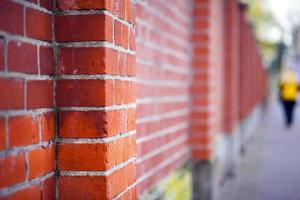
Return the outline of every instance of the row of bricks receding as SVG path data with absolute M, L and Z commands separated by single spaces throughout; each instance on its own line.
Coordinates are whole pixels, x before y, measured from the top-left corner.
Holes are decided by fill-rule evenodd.
M 104 14 L 78 15 L 55 16 L 55 34 L 56 40 L 60 42 L 83 41 L 106 41 L 113 42 L 113 36 L 114 34 L 116 44 L 124 47 L 125 48 L 130 48 L 134 49 L 134 41 L 135 39 L 133 29 L 115 20 Z M 5 31 L 9 32 L 13 34 L 20 35 L 39 40 L 52 41 L 53 37 L 52 34 L 53 22 L 51 13 L 47 13 L 27 7 L 25 9 L 25 14 L 24 12 L 23 5 L 7 0 L 1 1 L 0 7 L 4 8 L 0 15 L 2 20 L 0 20 L 0 28 Z M 106 27 L 103 29 L 94 29 L 97 27 Z M 83 21 L 87 22 L 90 24 L 80 23 Z M 114 25 L 115 29 L 112 29 Z
M 189 103 L 188 99 L 180 102 L 171 101 L 169 102 L 165 102 L 159 103 L 161 102 L 154 103 L 156 102 L 145 104 L 137 104 L 137 112 L 138 120 L 145 118 L 149 118 L 149 117 L 153 119 L 153 116 L 155 119 L 155 117 L 159 119 L 157 120 L 162 120 L 167 113 L 178 110 L 182 110 L 186 109 L 189 105 Z M 142 120 L 143 122 L 147 122 L 147 120 Z M 179 96 L 174 97 L 175 98 Z
M 163 48 L 155 43 L 148 42 L 144 43 L 139 43 L 141 42 L 137 41 L 137 57 L 140 59 L 152 61 L 155 60 L 161 60 L 162 63 L 165 63 L 169 65 L 180 66 L 188 66 L 189 60 L 190 62 L 188 54 L 169 48 Z
M 156 166 L 157 166 L 161 163 L 169 159 L 170 157 L 170 155 L 174 155 L 179 152 L 180 152 L 185 149 L 187 145 L 187 141 L 185 140 L 175 146 L 173 146 L 160 153 L 153 156 L 151 158 L 140 161 L 138 161 L 137 168 L 137 177 L 141 177 L 152 169 Z
M 137 129 L 139 142 L 147 139 L 144 138 L 153 138 L 157 137 L 161 135 L 165 135 L 170 133 L 171 132 L 167 130 L 172 130 L 173 132 L 173 129 L 178 130 L 179 130 L 187 126 L 188 126 L 189 118 L 189 113 L 187 113 L 180 116 L 174 117 L 172 118 L 159 120 L 145 123 L 137 124 Z
M 124 191 L 128 188 L 128 191 L 123 195 L 129 195 L 131 199 L 136 199 L 135 189 L 134 187 L 130 188 L 135 182 L 136 176 L 136 166 L 134 162 L 132 162 L 127 165 L 118 170 L 117 170 L 106 176 L 60 176 L 59 181 L 59 195 L 60 199 L 114 199 L 119 194 Z M 128 192 L 129 190 L 129 194 L 125 194 Z
M 73 75 L 84 74 L 107 74 L 125 76 L 135 76 L 135 59 L 134 55 L 127 54 L 110 48 L 98 47 L 84 47 L 80 48 L 59 48 L 58 53 L 57 74 L 69 74 Z M 39 46 L 32 44 L 14 40 L 5 41 L 5 38 L 0 39 L 0 70 L 5 70 L 5 65 L 4 59 L 5 53 L 5 44 L 7 44 L 7 64 L 6 69 L 10 72 L 17 72 L 33 74 L 48 75 L 54 74 L 54 53 L 52 47 L 43 46 Z
M 116 80 L 111 79 L 109 80 L 60 80 L 56 81 L 56 105 L 62 107 L 78 106 L 85 107 L 108 106 L 114 105 L 127 104 L 135 102 L 134 83 L 130 81 Z M 24 79 L 16 78 L 0 78 L 0 82 L 3 87 L 0 90 L 0 109 L 23 109 L 49 108 L 53 107 L 53 80 L 29 80 L 25 81 Z
M 136 92 L 137 94 L 137 98 L 141 99 L 142 98 L 155 97 L 159 97 L 176 96 L 188 93 L 188 89 L 189 90 L 188 84 L 184 85 L 171 86 L 169 83 L 169 86 L 160 86 L 156 84 L 155 85 L 143 84 L 139 83 L 135 86 L 137 87 Z
M 173 147 L 175 145 L 175 146 L 180 142 L 182 142 L 183 138 L 181 137 L 186 137 L 188 130 L 188 128 L 183 128 L 183 129 L 171 132 L 169 134 L 154 138 L 150 140 L 148 140 L 144 142 L 139 142 L 137 146 L 137 154 L 138 162 L 144 161 L 144 160 L 148 159 L 152 159 L 153 155 L 154 151 L 157 151 L 156 155 L 161 154 L 165 151 L 166 151 L 165 147 L 170 145 L 172 143 Z M 181 141 L 176 141 L 178 139 Z M 152 156 L 149 157 L 149 155 L 152 155 Z
M 188 7 L 191 5 L 181 4 L 178 2 L 175 3 L 170 5 L 168 2 L 162 1 L 158 4 L 156 2 L 148 1 L 139 1 L 136 6 L 138 7 L 137 11 L 137 18 L 141 18 L 142 19 L 147 20 L 155 15 L 156 16 L 160 18 L 166 18 L 163 20 L 169 21 L 171 18 L 175 23 L 176 21 L 176 25 L 179 25 L 188 27 L 188 23 L 190 19 L 189 17 L 190 11 Z M 155 10 L 157 12 L 155 12 L 151 10 Z M 151 22 L 153 22 L 152 19 Z M 146 10 L 147 12 L 144 11 Z M 166 30 L 168 29 L 163 29 Z
M 188 80 L 190 75 L 188 69 L 185 68 L 187 67 L 182 66 L 178 66 L 176 69 L 172 68 L 175 66 L 166 67 L 162 69 L 157 67 L 154 63 L 152 64 L 147 64 L 137 63 L 139 67 L 136 69 L 136 73 L 139 74 L 139 79 L 144 79 L 148 80 L 151 79 L 155 81 L 156 80 L 164 80 L 166 76 L 170 80 L 182 80 L 180 81 Z
M 41 176 L 46 175 L 52 172 L 55 168 L 54 161 L 54 144 L 38 146 L 33 149 L 26 151 L 21 151 L 16 153 L 12 153 L 0 158 L 0 165 L 1 169 L 0 176 L 0 188 L 9 187 L 18 184 L 26 184 L 28 181 Z M 0 195 L 3 191 L 0 190 Z
M 189 43 L 189 38 L 181 38 L 166 31 L 157 32 L 156 29 L 157 29 L 157 25 L 141 19 L 137 20 L 136 32 L 138 33 L 136 39 L 139 43 L 144 43 L 145 41 L 158 44 L 163 40 L 165 41 L 165 48 L 171 48 L 177 51 L 186 52 L 186 49 L 190 48 Z M 190 27 L 183 27 L 187 29 Z
M 171 172 L 175 170 L 176 168 L 181 166 L 187 161 L 190 157 L 189 153 L 184 151 L 177 151 L 176 153 L 171 156 L 170 156 L 165 160 L 157 165 L 153 166 L 149 174 L 149 172 L 144 173 L 143 176 L 137 179 L 137 184 L 138 194 L 141 195 L 147 190 L 153 186 L 165 177 Z M 138 169 L 141 167 L 139 166 L 136 168 Z

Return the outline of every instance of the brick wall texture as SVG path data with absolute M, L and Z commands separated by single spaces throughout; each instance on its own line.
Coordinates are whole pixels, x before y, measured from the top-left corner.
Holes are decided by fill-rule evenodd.
M 253 30 L 247 19 L 246 7 L 235 0 L 135 0 L 0 0 L 0 7 L 0 199 L 136 199 L 160 181 L 172 171 L 191 159 L 208 160 L 214 156 L 215 140 L 219 134 L 230 134 L 237 125 L 247 118 L 253 109 L 264 100 L 266 85 L 266 75 Z

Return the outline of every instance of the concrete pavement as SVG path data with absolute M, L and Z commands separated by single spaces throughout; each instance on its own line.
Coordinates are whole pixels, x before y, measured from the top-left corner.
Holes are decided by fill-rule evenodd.
M 285 127 L 281 105 L 277 102 L 271 104 L 268 108 L 262 126 L 239 163 L 238 171 L 235 177 L 225 182 L 224 186 L 219 187 L 216 200 L 300 200 L 300 105 L 296 107 L 295 123 L 288 131 Z

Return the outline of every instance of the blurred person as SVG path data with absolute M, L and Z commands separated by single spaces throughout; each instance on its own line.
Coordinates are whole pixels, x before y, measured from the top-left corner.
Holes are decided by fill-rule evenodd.
M 281 72 L 280 89 L 280 99 L 282 103 L 284 111 L 286 127 L 288 128 L 293 124 L 294 116 L 294 111 L 297 100 L 297 93 L 299 88 L 298 83 L 297 74 L 291 69 L 284 69 L 282 73 Z

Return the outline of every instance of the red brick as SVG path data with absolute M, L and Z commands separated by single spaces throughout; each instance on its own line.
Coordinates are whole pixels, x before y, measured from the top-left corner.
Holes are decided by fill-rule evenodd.
M 58 73 L 63 74 L 105 74 L 118 75 L 120 70 L 121 69 L 125 71 L 122 75 L 126 74 L 126 54 L 117 51 L 109 48 L 98 48 L 62 48 L 59 50 L 58 61 Z
M 111 2 L 111 9 L 108 8 L 111 12 L 123 19 L 125 19 L 125 1 L 128 2 L 130 1 L 124 0 L 113 0 L 115 1 Z
M 105 49 L 103 48 L 62 48 L 59 50 L 58 63 L 58 67 L 59 73 L 64 74 L 106 74 L 105 59 Z
M 30 37 L 41 40 L 51 41 L 52 39 L 52 19 L 51 15 L 46 13 L 29 8 L 26 8 L 26 33 L 28 37 Z
M 9 155 L 6 157 L 0 157 L 0 186 L 1 188 L 4 187 L 21 182 L 25 180 L 25 167 L 26 169 L 25 162 L 25 157 L 23 153 L 20 153 L 16 155 Z
M 58 42 L 69 42 L 92 41 L 107 41 L 112 42 L 112 19 L 108 16 L 104 14 L 94 14 L 90 15 L 81 15 L 57 16 L 55 17 L 56 23 L 56 38 Z
M 10 41 L 8 44 L 8 70 L 11 71 L 21 72 L 30 73 L 36 73 L 38 72 L 37 61 L 37 48 L 36 46 L 18 41 Z
M 193 150 L 192 152 L 192 156 L 194 159 L 207 160 L 211 159 L 211 158 L 213 154 L 214 153 L 210 150 Z
M 135 18 L 133 10 L 134 11 L 133 5 L 134 6 L 130 0 L 129 0 L 125 0 L 125 20 L 131 23 L 135 23 Z
M 29 179 L 31 179 L 48 173 L 54 170 L 54 147 L 51 145 L 47 147 L 38 148 L 33 150 L 28 153 L 29 169 Z
M 84 171 L 89 170 L 93 171 L 98 170 L 105 170 L 110 168 L 113 164 L 113 156 L 108 154 L 109 148 L 110 148 L 108 144 L 60 144 L 58 147 L 58 166 L 60 170 L 65 170 Z
M 12 79 L 0 78 L 0 86 L 1 84 L 0 93 L 0 109 L 19 109 L 24 108 L 24 80 L 20 79 Z
M 126 58 L 127 65 L 126 63 L 127 75 L 130 76 L 136 76 L 136 57 L 132 55 L 127 55 L 127 60 Z
M 115 124 L 119 124 L 120 118 L 118 109 L 113 111 L 95 111 L 81 112 L 73 111 L 63 112 L 59 112 L 59 137 L 76 138 L 98 138 L 109 137 L 118 134 L 118 126 Z
M 9 32 L 13 34 L 23 35 L 23 6 L 19 4 L 6 0 L 1 0 L 0 3 L 1 12 L 0 13 L 0 28 L 1 30 Z
M 134 136 L 130 136 L 125 138 L 123 141 L 123 161 L 129 160 L 131 158 L 135 156 L 136 152 L 136 139 L 135 134 Z
M 15 146 L 22 146 L 27 145 L 34 144 L 39 142 L 39 117 L 37 116 L 33 116 L 27 115 L 25 116 L 18 116 L 9 118 L 9 145 L 10 147 Z
M 28 81 L 27 84 L 27 107 L 28 109 L 39 108 L 52 107 L 53 105 L 53 81 L 51 80 L 35 80 L 31 81 Z
M 55 122 L 54 113 L 52 112 L 48 112 L 50 113 L 46 113 L 41 116 L 41 125 L 42 141 L 47 141 L 52 140 L 54 139 L 55 131 Z
M 115 21 L 114 24 L 114 31 L 115 41 L 116 45 L 121 46 L 125 48 L 128 48 L 129 40 L 129 30 L 127 26 L 123 24 L 118 21 Z
M 132 29 L 130 29 L 130 42 L 129 40 L 130 44 L 130 48 L 131 50 L 135 50 L 136 48 L 136 41 L 135 43 L 136 38 L 135 31 Z
M 39 200 L 41 199 L 40 194 L 40 186 L 38 185 L 35 185 L 27 187 L 26 188 L 19 191 L 11 195 L 11 200 L 21 200 L 19 199 L 26 200 Z
M 56 94 L 56 100 L 57 106 L 101 106 L 112 105 L 113 101 L 113 85 L 111 80 L 59 80 L 57 81 Z
M 5 42 L 4 38 L 1 38 L 0 36 L 0 70 L 4 70 L 4 48 Z
M 55 188 L 56 188 L 55 177 L 53 176 L 51 177 L 50 177 L 43 181 L 42 186 L 42 192 L 41 190 L 42 195 L 42 199 L 45 200 L 54 200 L 55 198 L 56 191 Z
M 58 0 L 58 6 L 60 10 L 77 10 L 94 9 L 104 9 L 105 7 L 105 1 L 109 1 L 107 0 L 77 0 L 73 1 L 67 0 Z
M 53 48 L 51 47 L 46 47 L 40 46 L 39 53 L 40 58 L 39 56 L 40 64 L 40 73 L 44 75 L 53 75 L 54 73 L 54 55 Z
M 51 11 L 53 10 L 53 0 L 39 0 L 40 2 L 40 6 L 47 9 Z
M 4 149 L 6 146 L 6 130 L 5 119 L 6 118 L 2 117 L 0 119 L 0 151 Z
M 136 116 L 135 109 L 128 109 L 127 112 L 127 118 L 128 130 L 135 130 L 136 128 Z
M 81 199 L 85 199 L 106 200 L 111 199 L 109 195 L 109 189 L 107 177 L 103 176 L 99 176 L 95 177 L 88 176 L 84 177 L 76 176 L 66 177 L 62 176 L 60 177 L 59 178 L 59 186 L 60 184 L 59 191 L 59 199 L 65 200 L 72 199 L 77 200 Z

